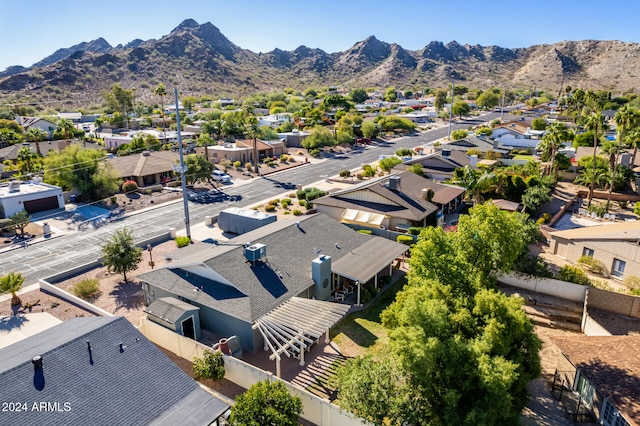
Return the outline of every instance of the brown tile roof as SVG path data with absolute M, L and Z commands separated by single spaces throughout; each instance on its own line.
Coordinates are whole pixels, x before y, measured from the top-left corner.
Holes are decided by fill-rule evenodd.
M 626 335 L 624 336 L 594 336 L 554 337 L 553 340 L 567 357 L 602 395 L 610 400 L 632 425 L 640 425 L 637 421 L 640 417 L 640 355 L 640 335 Z
M 137 176 L 146 176 L 169 171 L 172 171 L 172 166 L 178 158 L 178 154 L 170 151 L 160 151 L 156 152 L 150 152 L 148 156 L 141 154 L 135 154 L 109 159 L 108 162 L 121 177 Z
M 236 140 L 236 145 L 239 147 L 244 147 L 253 148 L 253 141 L 251 140 Z M 258 139 L 257 142 L 257 147 L 258 151 L 260 151 L 269 150 L 273 148 L 272 146 Z

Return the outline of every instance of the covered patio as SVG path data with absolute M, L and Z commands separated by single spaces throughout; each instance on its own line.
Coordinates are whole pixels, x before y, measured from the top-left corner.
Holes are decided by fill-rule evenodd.
M 376 238 L 352 250 L 332 264 L 332 270 L 334 277 L 335 290 L 339 293 L 339 277 L 347 278 L 357 289 L 356 300 L 356 306 L 361 306 L 361 286 L 371 281 L 376 289 L 378 288 L 379 273 L 383 271 L 385 268 L 389 268 L 389 275 L 392 275 L 393 262 L 407 251 L 408 247 L 387 239 L 381 238 Z M 342 293 L 342 301 L 346 294 Z M 350 291 L 347 288 L 345 292 Z
M 259 331 L 264 340 L 264 349 L 273 352 L 268 359 L 276 361 L 276 376 L 281 377 L 280 363 L 282 354 L 299 359 L 299 366 L 305 366 L 305 352 L 325 334 L 325 342 L 329 343 L 329 331 L 336 323 L 340 321 L 351 307 L 347 305 L 297 297 L 293 297 L 268 313 L 257 319 L 251 328 Z

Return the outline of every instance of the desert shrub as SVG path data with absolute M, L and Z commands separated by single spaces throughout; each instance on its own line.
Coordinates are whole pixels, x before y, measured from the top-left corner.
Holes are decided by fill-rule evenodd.
M 323 197 L 323 196 L 327 195 L 327 192 L 319 189 L 317 188 L 312 188 L 308 191 L 306 191 L 306 199 L 307 201 L 311 201 L 317 198 Z
M 304 207 L 306 207 L 307 203 L 306 200 L 302 199 L 300 200 L 298 200 L 298 205 Z
M 202 357 L 195 357 L 193 361 L 192 370 L 196 379 L 207 379 L 218 380 L 223 378 L 225 374 L 224 361 L 222 353 L 219 351 L 212 351 L 206 350 Z
M 350 171 L 345 169 L 346 170 L 340 170 L 339 172 L 339 176 L 342 177 L 348 177 L 352 174 L 351 173 Z
M 132 180 L 127 180 L 122 184 L 122 188 L 123 192 L 127 192 L 125 193 L 132 192 L 138 190 L 138 186 L 136 182 Z
M 268 204 L 273 205 L 275 206 L 279 204 L 280 200 L 278 199 L 273 199 L 269 201 Z
M 293 212 L 293 213 L 295 216 L 299 216 L 303 214 L 303 212 L 302 211 L 298 209 L 294 209 Z
M 272 204 L 266 204 L 264 208 L 265 212 L 274 212 L 276 210 L 276 206 Z
M 303 151 L 297 151 L 297 155 L 304 155 Z
M 288 160 L 289 163 L 295 163 L 296 161 L 297 160 L 293 157 L 289 157 Z
M 306 194 L 304 190 L 297 190 L 296 192 L 296 196 L 298 199 L 299 200 L 306 200 Z
M 414 239 L 412 236 L 408 235 L 398 235 L 396 239 L 397 242 L 403 244 L 410 246 L 411 245 L 414 243 Z
M 367 235 L 371 235 L 373 234 L 372 230 L 368 229 L 361 229 L 356 232 Z
M 252 170 L 253 166 L 251 162 L 246 162 L 244 168 L 245 166 L 245 169 L 249 171 Z
M 363 175 L 362 173 L 358 173 L 357 172 L 356 177 L 358 180 L 362 180 L 363 179 Z
M 152 193 L 152 189 L 146 189 L 145 192 L 146 195 L 151 195 Z
M 536 224 L 539 225 L 545 224 L 546 223 L 551 219 L 552 215 L 549 213 L 544 213 L 540 218 L 536 220 Z
M 604 203 L 594 203 L 587 207 L 587 211 L 590 213 L 595 213 L 598 217 L 602 218 L 607 211 Z
M 99 291 L 99 280 L 96 278 L 88 278 L 80 281 L 74 285 L 72 289 L 72 293 L 76 296 L 86 300 L 89 300 L 96 296 Z
M 188 246 L 190 243 L 190 238 L 187 236 L 177 236 L 175 239 L 175 241 L 177 245 L 178 248 L 180 248 Z
M 622 201 L 618 201 L 618 205 L 620 209 L 626 209 L 628 206 L 628 201 L 626 200 L 620 200 Z
M 289 156 L 286 154 L 281 154 L 280 159 L 279 158 L 280 162 L 286 163 L 285 162 L 289 161 Z
M 364 288 L 361 293 L 361 301 L 362 303 L 366 303 L 370 301 L 373 297 L 375 293 L 372 293 L 370 289 L 368 288 Z
M 630 276 L 625 278 L 623 282 L 626 287 L 632 291 L 637 289 L 640 290 L 640 277 L 636 276 Z
M 560 280 L 574 283 L 584 285 L 589 285 L 590 282 L 588 277 L 584 271 L 580 268 L 569 265 L 565 265 L 559 270 L 557 278 Z
M 582 256 L 578 259 L 577 263 L 585 268 L 590 272 L 594 274 L 603 276 L 607 277 L 607 270 L 604 264 L 599 259 L 595 259 L 591 256 Z
M 639 215 L 640 215 L 640 202 L 636 202 L 634 205 L 634 214 Z
M 616 290 L 610 286 L 607 282 L 600 280 L 590 280 L 588 285 L 592 287 L 608 291 L 614 292 Z
M 283 198 L 281 201 L 282 206 L 285 207 L 289 206 L 290 205 L 292 201 L 291 198 Z
M 117 197 L 113 196 L 111 198 L 110 196 L 110 201 L 112 205 L 118 204 L 117 203 Z
M 362 176 L 365 177 L 371 177 L 375 176 L 376 170 L 370 165 L 364 165 L 363 168 Z
M 285 215 L 287 215 L 291 214 L 291 212 L 287 210 L 285 211 L 283 211 L 284 216 Z
M 320 155 L 320 150 L 318 149 L 312 149 L 310 150 L 309 151 L 309 155 L 313 156 L 314 157 L 319 157 Z
M 419 227 L 409 227 L 407 231 L 409 234 L 414 235 L 419 235 L 423 228 Z
M 233 162 L 233 166 L 236 170 L 237 169 L 241 168 L 242 164 L 241 161 L 237 160 Z

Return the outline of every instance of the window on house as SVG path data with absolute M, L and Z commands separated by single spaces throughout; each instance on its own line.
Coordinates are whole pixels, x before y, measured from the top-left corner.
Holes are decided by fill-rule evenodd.
M 583 250 L 582 255 L 584 256 L 593 257 L 594 255 L 594 250 L 586 247 L 584 247 Z
M 614 258 L 612 271 L 612 275 L 617 276 L 615 277 L 621 278 L 624 274 L 625 267 L 627 262 Z

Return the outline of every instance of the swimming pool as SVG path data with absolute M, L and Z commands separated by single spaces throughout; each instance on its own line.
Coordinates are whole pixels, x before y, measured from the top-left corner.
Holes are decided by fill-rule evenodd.
M 106 217 L 110 215 L 111 211 L 103 208 L 91 205 L 83 205 L 77 207 L 75 211 L 80 214 L 83 218 L 87 220 L 94 219 L 102 217 Z

